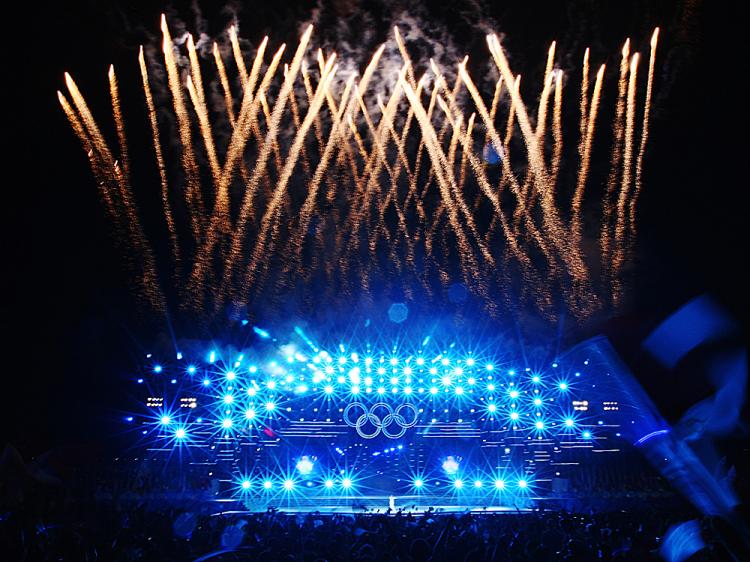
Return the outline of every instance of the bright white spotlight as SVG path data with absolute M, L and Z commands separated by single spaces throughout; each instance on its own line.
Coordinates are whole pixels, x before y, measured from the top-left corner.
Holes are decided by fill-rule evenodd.
M 203 385 L 205 386 L 209 386 L 211 383 L 210 379 L 206 378 L 203 381 Z
M 251 482 L 248 480 L 243 480 L 241 484 L 242 488 L 245 490 L 249 490 L 251 486 Z
M 171 422 L 171 417 L 168 415 L 163 415 L 160 419 L 161 424 L 165 425 L 169 425 Z
M 535 426 L 537 430 L 543 430 L 545 426 L 543 421 L 540 420 L 535 423 Z
M 248 388 L 247 392 L 248 396 L 254 397 L 257 393 L 257 389 L 256 388 L 251 386 L 251 387 Z
M 296 466 L 297 470 L 303 475 L 307 475 L 311 473 L 314 467 L 313 462 L 309 458 L 309 457 L 305 455 L 299 461 Z
M 456 479 L 453 484 L 456 489 L 462 489 L 463 487 L 463 483 L 461 479 Z
M 155 365 L 153 369 L 154 372 L 158 374 L 159 373 L 161 373 L 163 369 L 161 365 Z
M 334 391 L 334 389 L 332 385 L 326 385 L 324 388 L 324 392 L 329 395 L 333 393 Z
M 527 488 L 528 484 L 526 480 L 524 479 L 519 479 L 517 483 L 517 484 L 519 488 L 523 489 Z
M 334 484 L 333 480 L 331 479 L 326 479 L 324 482 L 324 487 L 328 489 L 329 489 L 333 488 Z
M 442 463 L 442 467 L 446 474 L 451 475 L 457 473 L 459 468 L 459 464 L 453 456 L 448 456 L 444 462 Z
M 286 479 L 285 481 L 284 479 L 283 486 L 284 490 L 289 491 L 291 491 L 294 487 L 294 481 L 290 479 Z
M 589 431 L 584 431 L 582 435 L 584 439 L 590 439 L 592 435 Z
M 494 483 L 496 489 L 501 490 L 505 489 L 505 484 L 504 480 L 500 479 L 496 479 Z
M 466 365 L 470 367 L 474 365 L 475 361 L 473 358 L 467 358 L 466 363 Z
M 229 429 L 232 427 L 233 423 L 231 419 L 230 418 L 226 418 L 222 420 L 222 427 L 225 429 Z
M 269 401 L 265 403 L 265 408 L 267 411 L 271 411 L 275 410 L 276 406 L 274 402 Z
M 480 488 L 484 485 L 483 484 L 481 480 L 475 480 L 474 483 L 474 487 L 476 488 Z
M 568 387 L 567 383 L 563 382 L 560 382 L 558 386 L 560 390 L 564 391 L 568 389 Z
M 455 394 L 458 395 L 463 395 L 464 391 L 463 387 L 457 387 L 455 390 Z
M 442 377 L 441 381 L 444 386 L 450 386 L 452 381 L 451 380 L 450 376 L 446 376 L 448 375 Z
M 488 405 L 488 411 L 491 413 L 495 413 L 497 409 L 497 406 L 493 403 Z
M 175 432 L 175 437 L 178 439 L 184 439 L 186 436 L 186 432 L 184 428 L 178 428 Z
M 519 418 L 519 413 L 514 411 L 510 413 L 510 419 L 514 421 L 517 421 Z
M 256 415 L 255 409 L 253 408 L 248 408 L 245 413 L 245 416 L 247 420 L 251 420 L 255 419 Z
M 541 382 L 540 381 L 540 377 L 538 375 L 534 375 L 532 378 L 532 382 L 537 383 Z
M 272 481 L 268 480 L 263 481 L 263 485 L 264 489 L 269 490 L 272 488 Z
M 574 423 L 574 420 L 571 418 L 566 418 L 564 424 L 565 422 L 566 427 L 573 427 Z
M 232 404 L 234 400 L 234 399 L 233 395 L 229 394 L 228 394 L 223 397 L 223 402 L 226 404 Z
M 541 406 L 542 404 L 542 399 L 537 397 L 537 398 L 534 399 L 533 402 L 535 406 Z
M 433 386 L 433 387 L 430 388 L 430 393 L 434 395 L 436 395 L 438 392 L 438 388 Z
M 493 371 L 494 369 L 494 365 L 492 364 L 487 364 L 485 368 L 486 368 L 487 371 Z
M 235 379 L 236 378 L 236 374 L 235 371 L 228 371 L 226 374 L 226 378 L 231 381 Z
M 413 484 L 415 488 L 419 488 L 418 489 L 423 487 L 424 483 L 422 479 L 417 478 L 417 479 L 414 480 Z
M 514 399 L 518 398 L 519 394 L 519 391 L 514 389 L 515 390 L 511 390 L 509 393 L 510 398 Z
M 194 365 L 190 365 L 187 369 L 187 372 L 192 375 L 193 373 L 194 375 L 196 371 L 196 367 Z
M 352 486 L 352 481 L 351 479 L 347 477 L 342 479 L 342 488 L 345 489 L 350 489 Z

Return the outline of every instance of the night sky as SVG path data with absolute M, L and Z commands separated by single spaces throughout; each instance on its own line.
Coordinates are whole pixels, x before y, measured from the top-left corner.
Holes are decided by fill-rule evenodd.
M 64 87 L 63 72 L 71 71 L 96 113 L 106 115 L 108 100 L 106 74 L 110 62 L 122 71 L 122 96 L 140 95 L 140 83 L 128 84 L 128 77 L 137 78 L 137 45 L 158 32 L 160 6 L 135 10 L 126 2 L 59 2 L 13 18 L 14 38 L 6 43 L 5 87 L 15 99 L 5 106 L 11 152 L 5 162 L 3 218 L 4 372 L 2 441 L 12 442 L 26 458 L 56 447 L 104 451 L 118 446 L 118 410 L 131 406 L 127 380 L 146 347 L 164 328 L 165 324 L 137 310 L 122 261 L 84 156 L 57 103 L 55 91 Z M 582 333 L 581 337 L 603 331 L 611 336 L 634 365 L 645 365 L 636 345 L 652 326 L 690 298 L 708 291 L 719 298 L 747 331 L 748 279 L 747 223 L 748 97 L 747 4 L 743 2 L 604 2 L 584 1 L 564 3 L 496 2 L 482 14 L 502 32 L 516 68 L 540 69 L 550 41 L 558 38 L 558 53 L 574 52 L 576 62 L 587 44 L 614 69 L 623 39 L 629 36 L 644 50 L 654 26 L 662 27 L 650 142 L 646 156 L 637 255 L 629 291 L 631 302 L 625 312 Z M 277 41 L 296 42 L 298 22 L 309 20 L 313 2 L 271 2 L 243 10 L 237 2 L 242 36 L 256 44 L 267 32 Z M 675 414 L 707 391 L 695 368 L 665 374 L 647 364 L 640 375 L 662 409 Z M 419 13 L 451 31 L 455 43 L 471 53 L 483 48 L 484 34 L 467 23 L 478 17 L 477 3 L 458 1 L 447 7 L 428 1 Z M 360 9 L 378 19 L 386 4 L 396 7 L 412 3 L 339 1 L 326 5 L 323 21 L 347 17 L 355 38 Z M 226 27 L 228 11 L 203 10 L 212 33 Z M 190 25 L 194 18 L 189 3 L 175 4 L 172 12 Z M 316 31 L 323 39 L 335 41 L 325 27 Z M 383 24 L 379 41 L 385 40 L 391 31 Z M 177 333 L 191 332 L 192 327 L 175 326 Z M 696 381 L 676 380 L 695 373 Z M 140 132 L 134 125 L 132 144 Z

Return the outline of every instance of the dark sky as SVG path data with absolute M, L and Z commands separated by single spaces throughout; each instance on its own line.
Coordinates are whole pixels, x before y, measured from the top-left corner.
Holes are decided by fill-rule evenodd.
M 2 432 L 28 456 L 62 444 L 102 446 L 103 438 L 117 431 L 113 411 L 127 406 L 124 381 L 142 349 L 162 327 L 135 312 L 128 281 L 85 160 L 58 106 L 55 91 L 64 87 L 63 71 L 71 70 L 86 93 L 103 107 L 107 104 L 106 73 L 109 63 L 135 68 L 138 43 L 146 39 L 142 29 L 157 33 L 160 8 L 131 8 L 128 2 L 89 2 L 57 2 L 11 18 L 13 41 L 6 41 L 5 86 L 15 99 L 5 107 L 10 151 L 5 167 L 3 218 L 5 377 Z M 693 296 L 710 291 L 747 327 L 747 220 L 748 98 L 743 86 L 748 77 L 747 38 L 748 9 L 745 2 L 580 2 L 563 3 L 503 2 L 484 12 L 507 37 L 507 45 L 519 67 L 538 68 L 551 39 L 560 39 L 560 52 L 590 44 L 614 67 L 622 40 L 629 35 L 645 46 L 654 26 L 662 26 L 656 113 L 647 157 L 636 264 L 629 311 L 598 328 L 624 341 L 627 350 L 658 320 Z M 239 12 L 243 36 L 254 42 L 268 32 L 280 40 L 294 41 L 297 21 L 309 19 L 312 3 L 270 2 Z M 457 43 L 473 53 L 483 41 L 483 33 L 468 25 L 476 15 L 474 2 L 455 2 L 449 7 L 428 1 L 420 14 L 447 27 Z M 385 11 L 382 2 L 332 2 L 324 12 L 328 22 L 338 17 L 350 18 L 353 39 L 357 34 L 357 10 L 367 10 L 377 22 Z M 203 12 L 217 32 L 225 25 L 227 15 L 217 10 Z M 176 11 L 187 23 L 192 20 L 189 6 L 177 5 Z M 664 384 L 657 401 L 669 409 L 671 399 Z M 323 28 L 320 35 L 334 41 L 330 29 Z

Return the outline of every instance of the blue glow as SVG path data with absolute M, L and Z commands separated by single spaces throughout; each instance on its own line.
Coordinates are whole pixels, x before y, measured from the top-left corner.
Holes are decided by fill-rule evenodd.
M 332 489 L 334 485 L 334 481 L 333 480 L 329 478 L 324 481 L 324 487 L 328 489 Z
M 190 365 L 187 367 L 187 371 L 189 375 L 195 374 L 195 373 L 197 369 L 195 365 Z
M 343 489 L 347 490 L 352 488 L 352 483 L 353 485 L 351 478 L 345 477 L 344 479 L 343 477 L 341 484 Z
M 293 490 L 295 486 L 295 482 L 291 479 L 285 479 L 282 485 L 285 491 L 289 492 Z
M 593 436 L 592 435 L 590 431 L 584 431 L 582 435 L 583 438 L 585 439 L 589 439 Z
M 463 488 L 463 481 L 460 479 L 455 479 L 453 483 L 454 487 L 459 490 Z
M 211 383 L 210 379 L 206 378 L 203 381 L 203 385 L 205 386 L 209 386 Z
M 153 371 L 158 374 L 162 372 L 163 368 L 161 365 L 158 364 L 153 367 Z
M 459 468 L 459 464 L 453 456 L 448 456 L 444 462 L 442 463 L 442 467 L 446 474 L 451 475 L 456 474 Z
M 231 418 L 224 418 L 221 423 L 221 424 L 224 429 L 228 429 L 232 428 L 233 424 L 233 422 Z
M 251 488 L 251 484 L 250 480 L 243 480 L 241 484 L 241 485 L 244 490 L 248 490 Z
M 265 330 L 257 326 L 254 326 L 253 329 L 254 333 L 258 335 L 260 337 L 264 339 L 269 339 L 270 337 L 270 333 Z
M 418 478 L 413 481 L 413 486 L 418 489 L 422 488 L 424 484 L 424 480 Z
M 168 415 L 162 415 L 160 419 L 160 423 L 163 425 L 169 425 L 171 422 L 171 417 Z
M 560 382 L 558 386 L 560 390 L 564 391 L 568 389 L 568 384 L 565 382 Z
M 236 372 L 234 371 L 228 371 L 226 374 L 226 378 L 231 381 L 235 380 L 236 376 Z
M 299 473 L 303 475 L 309 475 L 312 471 L 314 467 L 314 463 L 311 461 L 309 457 L 305 455 L 297 462 L 296 467 Z
M 187 436 L 186 430 L 183 428 L 178 428 L 175 432 L 175 438 L 179 440 L 185 439 Z
M 208 361 L 210 363 L 214 363 L 216 360 L 216 352 L 214 351 L 209 352 Z
M 528 487 L 528 483 L 527 480 L 523 479 L 519 479 L 517 483 L 518 488 L 522 489 L 526 489 Z
M 504 490 L 505 488 L 505 481 L 502 479 L 496 479 L 494 483 L 495 488 L 498 490 Z

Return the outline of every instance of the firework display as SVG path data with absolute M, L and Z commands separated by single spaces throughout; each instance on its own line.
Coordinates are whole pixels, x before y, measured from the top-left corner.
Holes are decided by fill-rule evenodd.
M 309 310 L 325 299 L 340 303 L 371 302 L 396 291 L 409 301 L 441 302 L 452 285 L 462 283 L 492 316 L 527 305 L 554 320 L 562 307 L 580 319 L 620 302 L 624 292 L 622 274 L 634 242 L 653 87 L 658 28 L 652 36 L 644 104 L 638 101 L 639 53 L 632 53 L 629 39 L 622 49 L 612 129 L 598 122 L 606 71 L 604 64 L 590 77 L 590 50 L 585 50 L 579 87 L 556 64 L 556 43 L 549 48 L 541 91 L 535 109 L 495 35 L 487 35 L 487 46 L 495 68 L 494 94 L 484 97 L 465 60 L 446 70 L 433 61 L 412 61 L 397 27 L 392 36 L 403 59 L 384 96 L 370 94 L 385 46 L 377 50 L 361 73 L 340 70 L 335 52 L 312 51 L 313 27 L 307 28 L 294 49 L 263 39 L 248 64 L 234 28 L 229 31 L 231 50 L 197 48 L 191 35 L 177 45 L 163 17 L 162 60 L 148 62 L 142 48 L 139 58 L 145 104 L 170 252 L 156 251 L 133 187 L 126 126 L 115 68 L 110 68 L 109 81 L 117 147 L 107 140 L 72 77 L 66 74 L 67 94 L 59 93 L 61 106 L 86 152 L 109 215 L 134 252 L 133 264 L 141 293 L 156 311 L 175 305 L 205 317 L 225 309 L 255 310 L 295 292 Z M 575 92 L 580 110 L 576 137 L 564 142 L 577 144 L 577 158 L 564 157 L 563 89 Z M 586 202 L 594 157 L 610 161 L 601 199 Z M 167 116 L 155 100 L 153 89 L 157 81 L 169 91 L 171 109 Z M 613 136 L 608 152 L 594 155 L 595 137 Z M 595 232 L 588 232 L 588 213 L 596 213 Z

